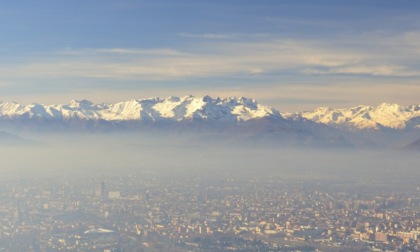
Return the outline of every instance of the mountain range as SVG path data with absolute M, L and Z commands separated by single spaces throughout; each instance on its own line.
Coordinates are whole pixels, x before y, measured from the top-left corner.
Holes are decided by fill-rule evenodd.
M 182 97 L 154 98 L 125 101 L 114 103 L 104 103 L 96 104 L 86 100 L 73 100 L 67 104 L 47 105 L 35 103 L 28 105 L 22 105 L 15 102 L 0 102 L 0 127 L 4 130 L 34 130 L 39 131 L 62 130 L 84 130 L 101 131 L 105 130 L 162 129 L 180 132 L 200 132 L 199 137 L 237 141 L 263 142 L 305 145 L 337 145 L 341 146 L 364 145 L 387 145 L 388 140 L 395 144 L 406 145 L 420 137 L 420 105 L 404 106 L 384 103 L 377 106 L 359 106 L 351 108 L 337 109 L 322 107 L 313 111 L 297 112 L 281 112 L 271 107 L 262 105 L 253 99 L 241 97 L 222 98 L 198 97 L 191 96 Z
M 44 105 L 35 103 L 28 105 L 23 105 L 13 102 L 8 102 L 0 103 L 0 119 L 7 119 L 11 120 L 20 119 L 69 120 L 75 119 L 92 120 L 117 121 L 137 121 L 148 122 L 171 121 L 194 121 L 198 120 L 230 122 L 245 121 L 252 119 L 263 118 L 280 118 L 282 117 L 278 111 L 272 108 L 258 104 L 254 99 L 242 98 L 213 99 L 208 96 L 204 97 L 199 97 L 187 96 L 182 98 L 176 97 L 169 97 L 165 99 L 155 98 L 125 101 L 124 102 L 95 104 L 86 100 L 74 100 L 67 104 L 51 105 Z
M 403 106 L 396 104 L 391 104 L 383 103 L 375 107 L 369 106 L 359 106 L 351 108 L 339 109 L 332 109 L 325 107 L 319 108 L 310 112 L 301 112 L 296 114 L 315 122 L 322 123 L 335 127 L 353 130 L 364 130 L 368 129 L 373 130 L 378 130 L 386 128 L 399 130 L 414 129 L 420 129 L 420 105 Z

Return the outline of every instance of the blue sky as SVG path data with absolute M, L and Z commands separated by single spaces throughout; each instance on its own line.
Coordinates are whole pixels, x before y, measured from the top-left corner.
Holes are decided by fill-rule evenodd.
M 114 0 L 67 1 L 61 0 L 22 1 L 1 1 L 0 10 L 0 100 L 24 103 L 65 103 L 72 99 L 89 99 L 95 102 L 115 101 L 156 96 L 164 97 L 174 95 L 248 96 L 284 111 L 311 109 L 320 106 L 343 107 L 359 105 L 376 105 L 382 102 L 399 103 L 405 105 L 419 103 L 420 85 L 420 1 L 344 1 L 214 0 L 210 1 L 188 0 L 171 0 L 138 1 Z

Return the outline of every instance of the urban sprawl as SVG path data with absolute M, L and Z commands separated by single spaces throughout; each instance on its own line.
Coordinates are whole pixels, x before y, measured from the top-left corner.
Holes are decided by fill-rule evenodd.
M 366 182 L 357 186 L 354 181 L 304 181 L 280 180 L 272 178 L 242 178 L 209 176 L 205 174 L 186 177 L 176 177 L 147 174 L 125 176 L 89 177 L 66 181 L 65 177 L 58 180 L 27 179 L 5 182 L 0 186 L 0 251 L 212 251 L 364 251 L 368 250 L 385 251 L 420 251 L 420 188 L 414 186 L 396 190 Z

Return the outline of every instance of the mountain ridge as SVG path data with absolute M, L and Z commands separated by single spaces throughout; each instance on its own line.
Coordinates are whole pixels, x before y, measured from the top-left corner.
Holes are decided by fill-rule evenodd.
M 205 122 L 240 123 L 248 121 L 270 118 L 283 123 L 287 121 L 290 124 L 296 123 L 305 124 L 305 120 L 339 129 L 348 131 L 361 130 L 378 130 L 389 129 L 393 130 L 420 129 L 420 105 L 403 106 L 398 104 L 382 103 L 377 106 L 367 106 L 361 105 L 349 108 L 334 109 L 326 107 L 320 107 L 312 111 L 296 112 L 281 112 L 272 107 L 259 104 L 256 100 L 243 97 L 213 98 L 209 96 L 199 97 L 190 95 L 182 97 L 171 96 L 166 98 L 155 97 L 146 99 L 135 99 L 113 103 L 100 103 L 96 104 L 87 100 L 73 100 L 66 104 L 45 105 L 37 103 L 24 105 L 14 102 L 0 102 L 0 121 L 19 121 L 23 120 L 38 121 L 50 121 L 67 123 L 80 120 L 89 121 L 105 122 L 113 124 L 121 122 L 141 122 L 145 123 L 168 122 L 189 122 L 196 121 Z
M 187 96 L 183 97 L 174 97 L 173 96 L 163 99 L 159 98 L 141 99 L 136 99 L 114 103 L 107 103 L 95 104 L 87 100 L 72 100 L 68 104 L 46 105 L 35 103 L 28 105 L 23 105 L 13 102 L 0 102 L 0 118 L 15 119 L 15 118 L 36 119 L 63 119 L 63 120 L 75 118 L 89 120 L 124 121 L 147 121 L 152 122 L 169 120 L 170 121 L 199 120 L 217 120 L 229 122 L 239 122 L 257 118 L 270 117 L 282 118 L 280 113 L 273 108 L 258 104 L 255 100 L 243 97 L 237 98 L 233 97 L 224 99 L 218 98 L 214 99 L 208 96 L 200 97 Z
M 304 112 L 299 112 L 293 115 L 298 115 L 315 122 L 322 123 L 337 128 L 349 130 L 369 130 L 392 129 L 396 130 L 413 129 L 420 129 L 420 105 L 403 106 L 398 104 L 382 103 L 377 106 L 367 106 L 361 105 L 349 108 L 333 109 L 325 107 L 318 108 L 312 111 Z
M 189 95 L 182 97 L 172 96 L 165 98 L 134 99 L 120 102 L 96 104 L 87 100 L 73 100 L 66 104 L 45 105 L 37 103 L 22 105 L 15 102 L 0 102 L 0 130 L 18 133 L 26 131 L 33 131 L 37 133 L 64 132 L 143 132 L 148 134 L 169 135 L 173 134 L 203 141 L 212 142 L 237 143 L 241 145 L 266 146 L 334 147 L 401 148 L 420 136 L 420 105 L 403 106 L 396 104 L 383 103 L 377 106 L 359 106 L 343 109 L 335 109 L 323 107 L 311 111 L 292 113 L 279 111 L 272 107 L 259 104 L 256 100 L 244 97 L 212 98 L 208 96 L 198 97 Z

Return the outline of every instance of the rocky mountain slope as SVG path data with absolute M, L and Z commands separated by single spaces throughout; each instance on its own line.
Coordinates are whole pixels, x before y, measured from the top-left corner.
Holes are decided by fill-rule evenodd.
M 155 98 L 125 101 L 124 102 L 96 104 L 86 100 L 78 101 L 74 100 L 67 104 L 51 105 L 34 104 L 26 105 L 22 105 L 12 102 L 8 102 L 0 103 L 0 119 L 29 119 L 66 120 L 76 119 L 93 120 L 118 121 L 141 121 L 148 122 L 171 121 L 209 121 L 238 122 L 262 118 L 276 118 L 281 119 L 282 117 L 278 111 L 270 107 L 258 104 L 255 100 L 246 98 L 230 98 L 222 99 L 218 98 L 214 99 L 208 96 L 202 97 L 185 96 L 181 98 L 177 97 L 169 97 L 165 99 Z
M 298 115 L 312 121 L 343 129 L 354 130 L 369 130 L 392 129 L 400 130 L 411 129 L 420 129 L 420 105 L 403 106 L 396 104 L 391 104 L 383 103 L 375 107 L 369 106 L 359 106 L 351 108 L 337 109 L 332 109 L 324 107 L 308 112 L 302 112 L 291 115 Z
M 403 146 L 418 138 L 420 131 L 420 105 L 405 106 L 384 103 L 376 107 L 368 106 L 358 106 L 353 108 L 341 109 L 319 108 L 313 111 L 293 113 L 281 112 L 271 107 L 262 105 L 252 99 L 246 98 L 219 98 L 186 96 L 182 97 L 155 98 L 134 100 L 112 103 L 95 104 L 86 100 L 74 100 L 67 104 L 45 105 L 36 103 L 28 105 L 23 105 L 13 102 L 0 102 L 0 129 L 11 131 L 31 130 L 49 132 L 53 130 L 102 131 L 122 131 L 139 129 L 180 133 L 192 133 L 201 139 L 208 141 L 229 141 L 255 143 L 261 142 L 275 144 L 309 146 Z
M 60 121 L 83 120 L 116 122 L 120 121 L 167 122 L 211 121 L 226 122 L 243 122 L 251 120 L 266 119 L 300 122 L 304 119 L 342 129 L 353 130 L 378 130 L 386 128 L 399 130 L 410 129 L 420 129 L 420 105 L 403 106 L 396 104 L 383 103 L 375 107 L 371 106 L 359 106 L 351 108 L 335 109 L 323 107 L 308 112 L 288 113 L 282 113 L 271 107 L 262 105 L 252 99 L 246 98 L 219 98 L 186 96 L 182 97 L 155 98 L 134 100 L 112 103 L 95 104 L 86 100 L 74 100 L 67 104 L 49 105 L 36 104 L 24 105 L 13 102 L 0 102 L 0 120 L 21 120 L 28 119 L 37 120 Z

